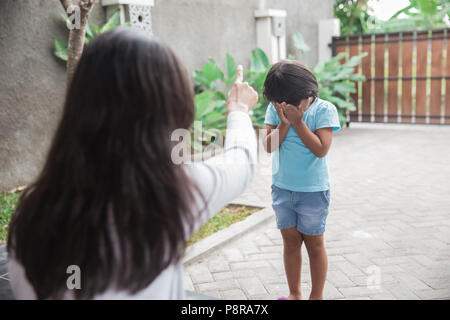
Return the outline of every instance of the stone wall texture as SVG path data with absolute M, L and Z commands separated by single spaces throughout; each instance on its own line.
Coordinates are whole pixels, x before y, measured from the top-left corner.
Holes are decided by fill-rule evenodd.
M 0 191 L 6 191 L 15 187 L 28 184 L 35 179 L 41 168 L 60 115 L 64 98 L 65 86 L 65 64 L 53 56 L 53 39 L 56 37 L 66 42 L 68 32 L 60 16 L 63 10 L 58 0 L 0 0 Z M 306 0 L 155 0 L 155 5 L 152 9 L 153 31 L 155 35 L 170 45 L 186 66 L 190 73 L 201 67 L 209 57 L 213 57 L 222 64 L 228 51 L 240 64 L 248 65 L 251 52 L 256 46 L 256 30 L 254 16 L 254 11 L 261 6 L 274 9 L 285 9 L 287 13 L 287 52 L 295 55 L 297 59 L 309 66 L 314 66 L 317 61 L 318 20 L 333 18 L 333 0 L 312 1 Z M 290 37 L 294 31 L 301 31 L 312 50 L 304 55 L 295 51 Z M 106 18 L 106 10 L 98 3 L 91 15 L 90 22 L 97 24 L 103 23 Z

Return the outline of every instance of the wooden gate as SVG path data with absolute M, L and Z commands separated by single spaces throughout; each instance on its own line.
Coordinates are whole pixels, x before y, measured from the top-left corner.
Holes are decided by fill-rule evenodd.
M 350 121 L 373 122 L 450 124 L 450 42 L 446 39 L 450 37 L 449 28 L 429 31 L 401 32 L 334 37 L 331 44 L 334 56 L 342 52 L 348 52 L 350 57 L 363 52 L 368 54 L 356 68 L 355 72 L 363 74 L 367 80 L 356 84 L 357 92 L 352 97 L 358 110 L 350 114 Z

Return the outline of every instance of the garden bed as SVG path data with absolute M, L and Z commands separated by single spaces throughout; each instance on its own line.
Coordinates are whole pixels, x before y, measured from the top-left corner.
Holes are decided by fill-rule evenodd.
M 0 193 L 0 242 L 6 242 L 8 233 L 8 228 L 9 222 L 16 208 L 18 200 L 20 196 L 20 192 L 13 193 L 9 193 L 3 192 L 5 193 Z
M 196 232 L 192 236 L 187 242 L 187 246 L 191 245 L 202 239 L 207 237 L 221 230 L 226 228 L 235 223 L 243 220 L 247 217 L 256 212 L 262 209 L 261 208 L 251 207 L 239 205 L 230 204 L 224 208 L 217 214 L 212 217 Z

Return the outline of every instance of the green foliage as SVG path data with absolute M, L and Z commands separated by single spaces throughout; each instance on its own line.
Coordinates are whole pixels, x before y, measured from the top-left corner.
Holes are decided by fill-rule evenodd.
M 120 22 L 120 11 L 116 11 L 108 20 L 104 25 L 100 26 L 93 24 L 88 24 L 86 27 L 85 44 L 87 44 L 93 39 L 100 34 L 113 29 L 119 26 Z M 54 55 L 58 58 L 64 61 L 67 61 L 67 45 L 62 41 L 56 38 L 54 40 Z M 64 14 L 61 14 L 61 16 L 67 25 L 69 21 L 68 17 Z
M 209 138 L 216 137 L 219 133 L 224 135 L 226 126 L 226 114 L 225 103 L 232 85 L 236 78 L 236 63 L 233 57 L 227 53 L 225 59 L 223 72 L 215 59 L 210 58 L 201 69 L 194 71 L 193 76 L 197 93 L 195 96 L 195 104 L 196 108 L 195 117 L 195 121 L 202 121 L 202 127 L 203 135 L 201 135 L 192 128 L 192 132 L 200 137 L 192 142 L 192 145 L 195 150 L 200 151 L 202 146 L 211 142 Z M 266 55 L 262 50 L 257 48 L 252 53 L 249 69 L 244 70 L 244 81 L 248 82 L 259 94 L 259 100 L 257 104 L 253 109 L 252 120 L 258 126 L 264 126 L 264 120 L 266 109 L 268 104 L 264 100 L 262 94 L 263 86 L 265 78 L 271 66 Z
M 269 66 L 269 62 L 267 57 L 263 50 L 257 48 L 253 50 L 250 63 L 250 71 L 253 73 L 262 73 L 266 71 Z
M 375 18 L 372 14 L 372 11 L 368 4 L 368 0 L 334 0 L 334 16 L 340 20 L 340 29 L 341 35 L 348 35 L 361 33 L 365 33 L 369 32 L 370 26 L 375 23 Z
M 363 75 L 354 73 L 354 68 L 361 63 L 362 58 L 367 55 L 367 53 L 363 53 L 357 56 L 353 56 L 345 62 L 341 61 L 349 56 L 346 52 L 342 52 L 329 61 L 319 63 L 313 68 L 313 72 L 317 78 L 319 83 L 319 98 L 332 102 L 337 108 L 340 120 L 341 126 L 345 125 L 347 112 L 356 110 L 355 104 L 350 95 L 351 94 L 356 92 L 355 82 L 366 80 Z
M 409 0 L 410 4 L 397 12 L 386 22 L 378 22 L 373 30 L 376 32 L 389 32 L 407 30 L 417 30 L 442 28 L 447 27 L 446 21 L 448 21 L 450 12 L 450 0 Z M 407 17 L 401 17 L 402 15 Z
M 194 71 L 194 78 L 195 84 L 199 93 L 196 94 L 194 100 L 196 109 L 194 121 L 201 121 L 201 128 L 198 128 L 194 125 L 191 129 L 193 139 L 191 144 L 195 151 L 202 151 L 203 145 L 210 143 L 212 138 L 224 133 L 226 126 L 226 111 L 224 107 L 226 100 L 226 94 L 222 91 L 224 86 L 228 87 L 233 83 L 236 76 L 236 69 L 233 73 L 231 69 L 235 63 L 233 58 L 227 53 L 226 58 L 225 69 L 227 70 L 226 75 L 221 69 L 216 61 L 211 57 L 201 69 Z
M 247 81 L 258 93 L 259 97 L 258 101 L 256 105 L 253 109 L 252 119 L 255 124 L 260 127 L 264 127 L 264 123 L 265 115 L 268 104 L 265 100 L 263 96 L 263 88 L 265 79 L 269 70 L 270 70 L 271 66 L 266 55 L 262 49 L 256 48 L 252 53 L 250 69 L 244 71 L 244 81 Z
M 12 216 L 16 209 L 19 198 L 21 193 L 8 193 L 4 192 L 0 194 L 0 242 L 6 242 L 8 233 L 8 227 Z
M 373 16 L 368 0 L 334 0 L 334 16 L 340 20 L 341 30 L 341 34 L 345 35 L 361 33 L 386 32 L 391 32 L 407 30 L 418 30 L 442 28 L 447 27 L 450 14 L 450 0 L 409 0 L 409 5 L 396 12 L 388 21 L 382 21 Z
M 226 111 L 224 107 L 226 100 L 220 95 L 223 93 L 206 90 L 195 95 L 194 101 L 196 109 L 195 112 L 195 121 L 201 121 L 201 127 L 197 127 L 195 124 L 191 129 L 191 145 L 195 151 L 203 152 L 203 145 L 211 143 L 213 139 L 217 139 L 219 136 L 224 135 L 226 126 Z
M 224 80 L 224 74 L 221 70 L 216 61 L 212 58 L 210 58 L 207 63 L 203 66 L 201 70 L 197 71 L 194 71 L 194 78 L 195 82 L 206 89 L 214 91 L 217 89 L 217 80 Z
M 235 223 L 243 220 L 260 209 L 260 208 L 240 206 L 234 205 L 229 205 L 223 209 L 217 214 L 211 218 L 196 232 L 195 232 L 187 242 L 187 246 L 191 245 L 196 242 L 202 239 L 207 237 L 216 232 L 226 228 Z
M 54 45 L 55 49 L 54 52 L 55 56 L 64 61 L 67 61 L 67 45 L 63 42 L 60 40 L 55 38 L 54 41 Z
M 308 46 L 304 40 L 303 35 L 299 32 L 297 31 L 292 34 L 292 38 L 294 47 L 301 51 L 302 53 L 306 53 L 310 51 L 310 47 Z
M 225 83 L 228 87 L 229 86 L 234 83 L 234 82 L 236 79 L 236 66 L 237 68 L 235 61 L 233 57 L 227 53 L 226 56 L 225 65 L 225 69 L 227 72 L 227 76 L 229 76 L 225 79 Z

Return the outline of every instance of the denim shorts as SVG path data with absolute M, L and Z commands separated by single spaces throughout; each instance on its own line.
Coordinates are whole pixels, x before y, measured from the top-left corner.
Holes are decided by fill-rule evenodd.
M 272 184 L 272 206 L 275 212 L 277 225 L 278 230 L 296 226 L 298 231 L 304 234 L 313 236 L 323 234 L 325 231 L 326 219 L 328 215 L 328 209 L 330 202 L 330 190 L 314 192 L 298 192 L 286 190 Z

